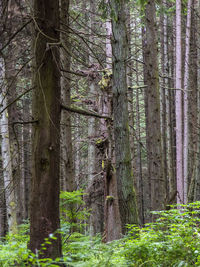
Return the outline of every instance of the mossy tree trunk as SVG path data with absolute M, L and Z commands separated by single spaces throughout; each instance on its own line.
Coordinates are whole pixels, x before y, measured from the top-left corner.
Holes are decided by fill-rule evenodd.
M 135 193 L 133 185 L 133 176 L 131 162 L 129 134 L 128 109 L 127 90 L 126 65 L 128 44 L 126 27 L 125 22 L 125 1 L 121 1 L 111 0 L 111 10 L 113 11 L 112 24 L 112 29 L 113 35 L 112 42 L 113 74 L 113 105 L 114 127 L 115 150 L 116 166 L 116 171 L 117 185 L 119 204 L 120 215 L 122 224 L 122 232 L 126 233 L 126 224 L 138 224 L 138 218 Z
M 31 194 L 30 217 L 30 249 L 34 252 L 41 249 L 41 245 L 50 234 L 56 234 L 56 240 L 50 240 L 51 244 L 46 245 L 46 249 L 39 257 L 46 257 L 55 258 L 61 256 L 61 241 L 60 236 L 56 231 L 60 228 L 59 217 L 59 181 L 60 137 L 60 83 L 59 60 L 59 49 L 56 45 L 59 41 L 59 0 L 34 0 L 34 17 L 35 21 L 34 30 L 34 46 L 35 60 L 34 69 L 35 73 L 34 80 L 33 111 L 34 120 L 39 121 L 34 125 L 33 134 L 33 148 L 32 171 L 32 185 Z
M 110 120 L 101 119 L 101 137 L 102 141 L 99 145 L 99 151 L 101 151 L 102 166 L 104 179 L 104 193 L 105 197 L 104 208 L 104 241 L 107 242 L 121 238 L 122 231 L 119 207 L 117 187 L 116 173 L 114 172 L 115 158 L 114 140 L 113 125 Z M 107 72 L 102 79 L 107 78 L 108 80 L 107 86 L 101 88 L 102 90 L 101 102 L 102 110 L 102 115 L 108 116 L 112 117 L 112 74 L 111 70 L 112 64 L 112 48 L 111 44 L 112 32 L 112 28 L 111 21 L 107 20 L 105 25 L 106 29 L 107 36 L 106 41 L 106 64 Z

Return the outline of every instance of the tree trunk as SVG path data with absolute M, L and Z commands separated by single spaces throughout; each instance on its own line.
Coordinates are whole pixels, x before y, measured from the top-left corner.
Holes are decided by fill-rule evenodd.
M 23 171 L 24 191 L 24 214 L 23 218 L 27 220 L 29 217 L 29 209 L 31 182 L 31 146 L 31 125 L 29 124 L 24 124 L 22 129 L 23 139 L 22 157 Z M 23 102 L 23 121 L 26 122 L 30 121 L 31 119 L 30 101 L 30 97 L 29 95 L 24 97 Z
M 5 193 L 5 189 L 3 177 L 3 171 L 1 171 L 0 174 L 2 178 L 0 180 L 0 239 L 6 236 L 7 229 L 7 225 L 6 210 L 6 204 Z M 3 169 L 2 166 L 2 159 L 0 163 L 0 168 Z M 0 154 L 1 156 L 1 152 Z
M 200 115 L 199 96 L 200 98 L 199 89 L 199 81 L 200 77 L 199 66 L 199 60 L 200 56 L 199 51 L 199 46 L 200 42 L 198 32 L 197 30 L 200 25 L 199 15 L 200 5 L 199 1 L 196 6 L 193 0 L 191 23 L 191 30 L 190 53 L 190 59 L 189 64 L 190 68 L 189 75 L 189 87 L 190 91 L 188 92 L 189 100 L 188 98 L 189 115 L 188 113 L 189 119 L 189 151 L 188 160 L 189 158 L 188 175 L 188 202 L 191 202 L 200 200 L 200 196 L 199 169 L 199 154 L 200 150 L 199 143 L 200 142 L 199 135 Z
M 140 108 L 141 104 L 139 91 L 140 90 L 136 89 L 136 116 L 135 130 L 137 146 L 136 154 L 137 152 L 136 165 L 136 180 L 138 197 L 137 199 L 139 215 L 140 220 L 141 224 L 144 224 L 145 220 L 144 215 L 144 196 L 145 198 L 144 191 L 144 186 L 142 166 L 142 149 L 141 130 L 141 123 Z M 136 83 L 138 87 L 139 85 L 139 68 L 137 60 L 135 64 L 136 74 Z
M 98 165 L 96 144 L 97 128 L 97 122 L 95 117 L 90 117 L 88 120 L 88 137 L 89 141 L 88 146 L 88 186 L 87 191 L 89 195 L 89 208 L 91 209 L 90 220 L 90 234 L 94 235 L 98 233 L 103 233 L 104 225 L 103 226 L 104 216 L 104 186 L 103 179 L 102 175 L 98 175 Z M 89 59 L 90 73 L 88 78 L 89 82 L 89 93 L 88 98 L 89 102 L 88 102 L 91 110 L 95 110 L 97 104 L 98 80 L 97 81 L 98 76 L 98 72 L 95 71 L 98 69 L 98 64 L 96 61 L 94 52 L 95 50 L 95 38 L 94 34 L 96 31 L 96 23 L 95 18 L 96 6 L 94 0 L 90 0 L 90 30 Z
M 20 144 L 19 125 L 15 124 L 16 121 L 19 121 L 20 117 L 19 115 L 19 111 L 16 101 L 13 104 L 9 106 L 7 110 L 8 114 L 9 135 L 10 153 L 11 159 L 12 173 L 14 197 L 13 201 L 16 206 L 16 214 L 17 224 L 21 224 L 23 221 L 23 195 L 21 187 L 22 180 L 21 171 L 21 153 Z M 8 46 L 4 56 L 5 68 L 5 77 L 8 85 L 6 95 L 7 93 L 7 99 L 9 103 L 15 99 L 17 95 L 18 83 L 18 79 L 16 67 L 19 63 L 18 59 L 18 55 L 20 48 L 21 43 L 18 37 L 15 42 L 10 42 Z M 8 23 L 6 26 L 7 34 L 6 38 L 8 38 L 13 34 L 14 34 L 18 26 L 20 20 L 19 13 L 20 5 L 14 1 L 10 1 L 8 8 Z
M 9 232 L 16 233 L 17 231 L 17 211 L 16 200 L 14 192 L 15 185 L 14 185 L 12 168 L 11 161 L 10 143 L 8 121 L 7 110 L 5 110 L 1 115 L 0 123 L 1 127 L 0 131 L 1 131 L 2 142 L 1 145 L 2 164 L 3 174 L 3 178 L 5 190 L 6 208 L 7 219 L 8 227 Z M 4 108 L 7 106 L 7 89 L 5 85 L 5 76 L 4 78 L 5 68 L 3 59 L 1 59 L 1 67 L 0 65 L 1 71 L 0 75 L 1 79 L 1 85 L 0 99 L 1 107 Z
M 147 202 L 150 197 L 150 208 L 148 203 L 145 205 L 152 210 L 162 210 L 164 207 L 166 196 L 166 182 L 163 171 L 162 145 L 161 144 L 160 116 L 160 103 L 159 84 L 158 61 L 157 41 L 156 28 L 156 24 L 155 17 L 156 19 L 155 1 L 148 1 L 145 8 L 145 24 L 146 28 L 145 33 L 145 40 L 143 41 L 144 57 L 144 81 L 147 86 L 145 89 L 145 103 L 146 125 L 146 139 L 147 153 L 148 175 L 148 181 L 150 192 L 150 196 L 146 200 Z M 146 211 L 147 221 L 150 219 L 149 211 Z
M 45 238 L 48 238 L 52 234 L 56 235 L 56 239 L 50 239 L 51 244 L 45 244 L 46 249 L 39 253 L 39 257 L 45 257 L 55 258 L 61 256 L 61 240 L 60 235 L 56 232 L 60 229 L 59 214 L 59 190 L 60 146 L 60 90 L 59 54 L 59 48 L 55 46 L 59 41 L 59 7 L 59 0 L 53 0 L 49 1 L 34 0 L 34 15 L 35 21 L 34 38 L 34 48 L 35 55 L 34 68 L 35 74 L 34 79 L 33 114 L 34 120 L 39 121 L 34 125 L 33 134 L 33 148 L 32 171 L 32 180 L 30 214 L 30 249 L 35 253 L 41 249 L 41 244 L 45 243 Z
M 181 38 L 181 0 L 176 0 L 176 85 L 176 97 L 175 101 L 176 107 L 176 164 L 177 186 L 177 204 L 181 203 L 182 205 L 184 202 L 184 190 L 183 169 L 183 147 L 182 128 L 183 130 L 182 123 L 182 70 L 182 55 L 181 50 L 182 52 L 181 45 L 182 45 Z
M 0 237 L 6 236 L 5 235 L 7 231 L 7 230 L 11 231 L 15 228 L 16 224 L 16 219 L 15 217 L 11 217 L 12 213 L 12 207 L 11 202 L 12 200 L 10 186 L 12 189 L 12 176 L 10 162 L 10 156 L 9 152 L 10 150 L 9 143 L 9 139 L 7 135 L 8 135 L 8 121 L 6 115 L 6 111 L 1 114 L 0 120 L 1 148 L 1 154 L 0 152 L 1 157 L 0 166 L 2 170 L 0 174 L 1 174 L 0 183 Z M 2 108 L 6 106 L 5 98 L 3 102 L 4 95 L 3 97 L 3 93 L 5 87 L 4 80 L 5 82 L 4 74 L 5 70 L 4 66 L 4 62 L 3 58 L 0 57 L 0 86 L 1 90 L 0 95 L 0 107 Z M 9 226 L 9 229 L 7 229 L 7 222 Z M 9 183 L 9 179 L 11 179 L 11 183 Z M 9 178 L 9 174 L 11 175 Z M 5 165 L 8 164 L 8 166 Z M 14 215 L 16 214 L 15 212 Z
M 63 109 L 61 116 L 61 157 L 62 161 L 61 168 L 61 178 L 63 185 L 62 189 L 71 192 L 75 189 L 75 179 L 74 166 L 72 152 L 72 145 L 71 122 L 71 117 L 69 112 Z M 70 1 L 61 0 L 61 30 L 64 30 L 61 34 L 61 41 L 63 45 L 70 49 L 69 34 L 68 32 L 69 28 L 69 7 Z M 71 106 L 71 98 L 70 77 L 69 73 L 63 73 L 61 80 L 61 95 L 63 104 L 67 106 Z M 70 70 L 71 56 L 63 49 L 61 49 L 61 59 L 62 69 L 68 71 Z
M 177 191 L 176 178 L 176 127 L 175 106 L 175 90 L 169 90 L 169 99 L 167 107 L 168 111 L 167 110 L 168 120 L 168 127 L 167 125 L 169 136 L 169 186 L 170 198 Z M 174 37 L 175 26 L 174 19 L 170 20 L 169 19 L 168 29 L 169 43 L 168 41 L 169 54 L 168 52 L 169 60 L 169 75 L 170 79 L 168 80 L 168 84 L 169 88 L 175 88 L 175 35 Z M 176 196 L 175 196 L 171 204 L 176 202 Z
M 129 135 L 128 112 L 127 87 L 126 72 L 127 51 L 128 47 L 125 20 L 125 0 L 119 1 L 111 0 L 111 10 L 113 11 L 112 26 L 113 37 L 112 42 L 113 76 L 113 105 L 114 127 L 115 156 L 116 160 L 116 171 L 117 185 L 119 204 L 120 215 L 122 224 L 122 233 L 126 233 L 126 224 L 138 224 L 138 218 L 135 192 L 133 186 L 133 176 L 131 162 L 130 148 Z
M 168 117 L 169 109 L 169 95 L 168 88 L 169 84 L 168 82 L 169 76 L 168 61 L 168 56 L 167 29 L 168 24 L 167 15 L 165 14 L 161 14 L 160 20 L 161 28 L 161 52 L 162 74 L 163 78 L 162 81 L 163 83 L 161 89 L 160 88 L 161 94 L 161 112 L 160 110 L 161 116 L 161 130 L 162 140 L 163 162 L 163 172 L 165 179 L 166 200 L 167 199 L 169 199 L 169 164 L 168 160 L 169 156 L 169 134 L 168 121 L 169 115 Z M 166 1 L 165 0 L 163 1 L 163 5 L 166 9 Z
M 104 179 L 104 193 L 105 197 L 104 210 L 104 227 L 105 231 L 104 240 L 105 242 L 109 242 L 120 238 L 122 233 L 120 216 L 118 199 L 117 184 L 116 175 L 114 171 L 115 157 L 114 153 L 115 149 L 114 147 L 113 132 L 113 126 L 111 122 L 101 118 L 101 142 L 98 146 L 101 153 L 102 166 Z M 112 29 L 111 21 L 107 19 L 106 24 L 106 31 L 107 35 L 106 42 L 106 72 L 102 79 L 107 79 L 107 85 L 102 88 L 101 104 L 102 108 L 102 115 L 111 117 L 112 111 L 112 85 L 111 87 L 112 79 L 111 71 L 112 61 L 112 49 L 111 45 Z
M 183 172 L 184 178 L 183 176 L 184 182 L 184 203 L 188 202 L 187 201 L 188 178 L 188 146 L 189 142 L 188 123 L 188 91 L 189 85 L 188 87 L 189 81 L 189 66 L 190 50 L 190 46 L 191 26 L 191 16 L 192 0 L 189 0 L 188 3 L 187 17 L 186 30 L 185 49 L 185 64 L 184 83 L 184 112 L 183 116 L 184 120 L 184 129 L 183 148 L 183 155 L 184 163 L 183 161 L 184 169 L 184 174 Z

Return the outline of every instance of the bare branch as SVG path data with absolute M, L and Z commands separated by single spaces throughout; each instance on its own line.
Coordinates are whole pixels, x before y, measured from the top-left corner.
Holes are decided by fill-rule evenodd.
M 112 118 L 108 116 L 104 116 L 92 111 L 83 109 L 76 107 L 72 107 L 61 104 L 61 108 L 70 112 L 76 113 L 86 116 L 91 116 L 99 118 L 108 119 L 112 120 L 110 119 Z

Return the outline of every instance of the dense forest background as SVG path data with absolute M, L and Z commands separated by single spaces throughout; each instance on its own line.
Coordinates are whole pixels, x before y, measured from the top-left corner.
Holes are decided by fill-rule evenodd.
M 153 225 L 158 218 L 159 211 L 163 210 L 162 217 L 167 219 L 166 227 L 175 221 L 179 228 L 184 215 L 191 216 L 191 210 L 200 208 L 193 203 L 184 214 L 180 207 L 200 200 L 200 21 L 200 2 L 196 0 L 145 0 L 90 0 L 86 1 L 52 0 L 1 0 L 0 5 L 0 175 L 0 234 L 3 251 L 8 236 L 28 236 L 24 243 L 33 254 L 27 254 L 26 260 L 35 254 L 37 259 L 46 258 L 54 260 L 62 256 L 62 248 L 67 254 L 75 251 L 69 238 L 74 237 L 74 233 L 92 238 L 98 238 L 105 243 L 120 239 L 131 235 L 136 237 L 140 228 L 149 223 Z M 101 263 L 95 266 L 177 266 L 175 265 L 152 265 L 148 263 L 149 256 L 134 265 L 116 262 L 110 265 Z M 36 265 L 34 261 L 33 266 L 58 266 L 64 263 L 45 265 Z M 21 234 L 20 225 L 26 228 L 25 234 Z M 178 209 L 172 208 L 171 204 L 177 204 Z M 66 242 L 69 246 L 66 252 Z M 131 229 L 134 224 L 137 228 Z

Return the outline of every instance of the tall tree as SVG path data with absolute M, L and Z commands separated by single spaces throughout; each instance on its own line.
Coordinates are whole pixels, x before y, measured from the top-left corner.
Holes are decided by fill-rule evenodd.
M 150 197 L 146 201 L 150 200 L 151 205 L 149 208 L 152 210 L 160 210 L 164 208 L 165 201 L 166 195 L 166 182 L 163 170 L 162 146 L 161 143 L 160 116 L 160 101 L 159 84 L 158 61 L 157 34 L 156 15 L 155 0 L 151 1 L 147 1 L 145 8 L 145 31 L 143 44 L 144 54 L 144 82 L 147 87 L 145 90 L 145 103 L 146 125 L 146 138 L 148 169 L 148 178 L 147 185 L 149 185 L 149 191 Z M 149 206 L 148 202 L 145 206 Z
M 61 256 L 61 240 L 60 236 L 56 231 L 60 228 L 59 215 L 59 191 L 60 147 L 60 102 L 61 98 L 60 93 L 59 50 L 59 48 L 55 45 L 59 43 L 59 0 L 35 0 L 34 3 L 34 68 L 35 75 L 34 76 L 33 116 L 36 121 L 33 131 L 33 148 L 32 171 L 32 182 L 30 212 L 30 248 L 34 253 L 41 248 L 41 244 L 52 234 L 56 234 L 56 239 L 51 240 L 51 244 L 47 244 L 46 248 L 40 256 L 54 258 Z
M 160 20 L 161 28 L 161 57 L 163 81 L 163 86 L 160 90 L 161 94 L 161 128 L 162 140 L 163 162 L 163 173 L 166 180 L 166 190 L 167 196 L 169 191 L 168 170 L 169 170 L 168 165 L 169 147 L 169 143 L 167 142 L 169 137 L 168 132 L 168 126 L 167 128 L 168 122 L 168 114 L 169 110 L 168 101 L 169 96 L 168 95 L 168 79 L 169 75 L 168 70 L 168 56 L 167 51 L 168 53 L 167 34 L 167 16 L 164 12 L 162 13 L 161 14 Z M 164 0 L 162 4 L 165 9 L 166 7 L 166 1 Z
M 62 110 L 61 117 L 61 173 L 62 189 L 68 191 L 73 191 L 75 188 L 75 177 L 72 150 L 72 140 L 71 121 L 71 117 L 69 112 L 65 110 Z M 63 71 L 61 79 L 61 96 L 63 104 L 70 106 L 71 102 L 71 94 L 70 77 L 69 73 L 70 69 L 71 57 L 70 53 L 66 51 L 70 51 L 69 18 L 69 9 L 70 1 L 61 0 L 60 19 L 61 17 L 61 42 L 63 47 L 61 50 L 61 62 L 62 66 L 61 67 Z
M 176 0 L 176 75 L 176 79 L 175 83 L 176 87 L 175 105 L 176 109 L 176 165 L 177 187 L 177 203 L 184 203 L 184 194 L 183 173 L 183 142 L 182 133 L 183 135 L 182 128 L 183 130 L 182 121 L 182 89 L 181 91 L 182 85 L 182 55 L 181 50 L 182 52 L 181 45 L 182 47 L 181 36 L 181 0 Z
M 7 98 L 8 102 L 13 102 L 14 103 L 7 108 L 8 116 L 9 134 L 10 156 L 12 176 L 13 181 L 12 182 L 14 187 L 12 189 L 14 193 L 13 203 L 17 207 L 15 208 L 16 214 L 17 224 L 21 224 L 23 220 L 23 196 L 21 184 L 22 183 L 21 168 L 21 158 L 20 141 L 19 128 L 16 122 L 19 122 L 20 118 L 20 114 L 18 106 L 16 101 L 12 101 L 17 97 L 18 89 L 18 83 L 17 66 L 19 63 L 19 57 L 21 41 L 19 37 L 20 33 L 19 33 L 14 43 L 12 40 L 8 45 L 6 51 L 4 51 L 5 71 L 5 77 L 8 85 L 6 90 Z M 8 35 L 4 34 L 4 39 L 7 40 L 9 39 L 11 35 L 15 33 L 20 22 L 20 13 L 19 11 L 21 7 L 20 4 L 14 1 L 10 1 L 7 6 L 8 10 L 6 29 L 7 34 Z
M 14 232 L 16 231 L 16 207 L 14 199 L 13 183 L 10 152 L 9 134 L 8 125 L 8 121 L 7 112 L 6 110 L 1 114 L 0 121 L 1 147 L 2 169 L 1 187 L 0 191 L 1 197 L 1 235 L 7 231 Z M 1 108 L 5 108 L 7 104 L 6 89 L 5 82 L 5 76 L 4 78 L 5 71 L 4 62 L 3 58 L 0 58 L 0 104 Z M 8 224 L 8 229 L 7 229 L 6 224 Z
M 195 191 L 191 190 L 192 192 L 191 193 L 194 198 L 193 200 L 196 201 L 200 201 L 200 126 L 199 128 L 200 124 L 200 49 L 198 49 L 197 52 L 197 66 L 198 70 L 197 75 L 197 114 L 197 121 L 198 129 L 197 134 L 198 132 L 198 137 L 196 161 L 196 169 L 194 179 L 194 190 Z M 197 27 L 200 27 L 200 1 L 198 1 L 197 9 L 199 10 L 197 12 L 198 16 L 197 23 Z M 198 36 L 197 43 L 198 48 L 200 44 L 200 39 Z
M 188 96 L 188 134 L 189 132 L 188 141 L 188 174 L 187 179 L 188 187 L 188 202 L 193 202 L 191 201 L 197 200 L 195 195 L 196 189 L 195 191 L 196 186 L 195 177 L 197 173 L 197 180 L 198 178 L 198 162 L 199 158 L 198 149 L 199 136 L 198 131 L 199 125 L 198 118 L 199 114 L 198 103 L 199 99 L 198 92 L 198 83 L 199 79 L 198 75 L 199 61 L 198 55 L 199 51 L 198 47 L 199 37 L 197 30 L 199 26 L 199 19 L 198 15 L 199 9 L 197 1 L 192 1 L 191 14 L 191 27 L 190 48 L 189 65 Z
M 113 129 L 112 121 L 103 119 L 101 121 L 101 136 L 102 140 L 100 149 L 102 156 L 103 167 L 104 183 L 105 200 L 104 207 L 104 215 L 105 241 L 107 242 L 121 238 L 122 229 L 121 228 L 121 222 L 119 208 L 117 186 L 116 173 L 114 172 L 115 156 Z M 106 71 L 103 78 L 108 80 L 102 88 L 102 99 L 101 97 L 102 114 L 106 116 L 109 115 L 111 118 L 112 110 L 112 74 L 111 70 L 112 66 L 112 49 L 111 45 L 112 31 L 112 27 L 111 22 L 109 17 L 106 22 Z
M 184 183 L 184 203 L 188 202 L 187 201 L 188 175 L 188 136 L 189 136 L 188 131 L 188 96 L 189 70 L 189 66 L 190 46 L 191 26 L 191 16 L 192 0 L 189 0 L 188 3 L 187 18 L 186 29 L 185 48 L 185 64 L 184 83 L 184 130 L 183 147 L 184 171 L 183 175 Z
M 104 222 L 103 215 L 104 215 L 103 208 L 103 201 L 104 197 L 103 190 L 103 180 L 102 176 L 97 174 L 98 173 L 97 168 L 98 164 L 97 155 L 96 143 L 97 129 L 97 121 L 95 117 L 89 117 L 88 122 L 88 136 L 89 140 L 88 147 L 88 190 L 90 202 L 89 208 L 91 209 L 90 220 L 90 233 L 93 235 L 103 232 L 103 220 Z M 89 19 L 90 26 L 89 51 L 89 65 L 91 70 L 88 76 L 89 88 L 88 100 L 89 98 L 89 106 L 91 110 L 95 110 L 97 103 L 98 81 L 97 83 L 98 74 L 99 73 L 95 71 L 99 68 L 95 57 L 95 33 L 97 29 L 95 14 L 96 12 L 96 4 L 94 0 L 90 0 Z
M 112 30 L 113 34 L 112 43 L 112 57 L 113 63 L 112 67 L 113 71 L 113 105 L 114 127 L 115 152 L 116 164 L 116 171 L 117 185 L 119 204 L 120 215 L 122 224 L 122 231 L 124 234 L 126 230 L 125 225 L 128 224 L 138 223 L 138 218 L 135 192 L 133 186 L 133 175 L 131 163 L 130 145 L 129 136 L 128 110 L 127 89 L 126 67 L 128 53 L 128 48 L 125 11 L 126 5 L 124 0 L 120 1 L 115 0 L 111 0 L 111 9 L 113 14 L 112 19 Z

